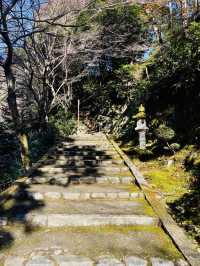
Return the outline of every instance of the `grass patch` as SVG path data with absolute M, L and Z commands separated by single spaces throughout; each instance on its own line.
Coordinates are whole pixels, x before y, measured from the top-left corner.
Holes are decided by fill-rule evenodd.
M 168 202 L 175 200 L 183 195 L 188 192 L 188 187 L 189 181 L 192 175 L 186 171 L 183 164 L 185 157 L 185 150 L 177 153 L 176 161 L 174 166 L 169 167 L 165 166 L 167 165 L 168 156 L 164 156 L 144 162 L 140 161 L 138 158 L 132 157 L 133 162 L 140 170 L 151 185 L 162 194 L 164 199 Z
M 149 181 L 152 184 L 158 189 L 163 192 L 166 196 L 173 196 L 177 197 L 177 196 L 181 195 L 187 191 L 187 183 L 186 183 L 184 178 L 178 178 L 177 175 L 177 171 L 176 167 L 172 167 L 174 168 L 164 169 L 157 169 L 148 171 L 145 175 L 146 177 Z
M 153 159 L 151 159 L 145 162 L 140 161 L 138 157 L 134 155 L 131 156 L 133 163 L 137 166 L 144 176 L 152 186 L 155 189 L 162 195 L 162 199 L 166 204 L 170 213 L 179 225 L 185 229 L 189 236 L 196 240 L 199 245 L 200 243 L 200 214 L 199 210 L 200 198 L 199 180 L 200 172 L 197 166 L 199 162 L 198 149 L 194 146 L 190 145 L 177 152 L 175 156 L 175 163 L 172 167 L 167 167 L 167 161 L 171 158 L 168 156 L 163 156 Z M 192 168 L 189 163 L 193 163 Z M 189 162 L 188 157 L 190 160 Z

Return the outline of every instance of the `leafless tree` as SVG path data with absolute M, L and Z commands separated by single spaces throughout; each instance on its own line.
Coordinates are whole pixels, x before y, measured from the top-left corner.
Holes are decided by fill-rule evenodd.
M 55 30 L 54 34 L 37 34 L 26 40 L 24 48 L 25 52 L 26 52 L 18 66 L 18 86 L 25 94 L 27 93 L 31 94 L 34 101 L 37 107 L 38 113 L 39 123 L 43 125 L 48 121 L 48 115 L 55 106 L 60 105 L 66 110 L 71 100 L 71 90 L 69 78 L 70 72 L 70 67 L 72 62 L 71 45 L 71 40 L 70 36 L 64 38 L 59 36 Z
M 62 26 L 64 25 L 58 21 L 63 17 L 66 16 L 68 11 L 63 10 L 54 16 L 48 17 L 44 17 L 42 11 L 46 4 L 44 0 L 0 0 L 0 65 L 4 71 L 7 84 L 7 100 L 10 111 L 15 128 L 16 133 L 18 136 L 21 147 L 22 161 L 25 169 L 29 167 L 28 150 L 28 143 L 27 138 L 24 132 L 23 126 L 21 122 L 19 111 L 17 104 L 16 95 L 16 80 L 15 73 L 13 67 L 15 59 L 14 54 L 15 50 L 23 46 L 24 42 L 28 36 L 32 36 L 37 33 L 47 32 L 49 28 L 54 25 L 58 26 Z M 65 23 L 64 27 L 73 27 L 73 25 L 66 25 Z

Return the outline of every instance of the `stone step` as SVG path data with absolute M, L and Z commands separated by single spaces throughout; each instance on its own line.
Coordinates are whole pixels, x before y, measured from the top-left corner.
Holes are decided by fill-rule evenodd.
M 15 194 L 16 201 L 14 202 L 10 200 L 9 203 L 10 208 L 5 209 L 1 211 L 1 217 L 9 217 L 10 221 L 23 219 L 28 213 L 32 216 L 57 214 L 64 215 L 100 215 L 101 217 L 110 216 L 116 216 L 121 217 L 134 215 L 135 216 L 156 217 L 151 207 L 147 203 L 144 198 L 135 198 L 131 199 L 123 198 L 128 196 L 124 193 L 119 194 L 122 198 L 117 200 L 113 199 L 106 200 L 94 198 L 91 200 L 79 199 L 81 200 L 70 200 L 65 198 L 69 193 L 62 194 L 54 192 L 46 192 L 47 197 L 42 199 L 41 197 L 39 200 L 40 194 L 35 194 L 33 199 L 33 193 L 28 192 L 23 194 L 19 193 Z M 97 192 L 96 195 L 92 195 L 97 196 Z
M 151 264 L 148 264 L 148 260 L 146 258 L 144 259 L 134 256 L 128 256 L 120 260 L 114 256 L 109 255 L 105 255 L 101 256 L 95 261 L 87 257 L 80 256 L 68 254 L 63 255 L 64 251 L 55 248 L 55 251 L 49 254 L 43 254 L 45 250 L 37 251 L 38 255 L 32 256 L 29 257 L 28 262 L 24 257 L 20 256 L 8 256 L 5 260 L 4 266 L 12 266 L 13 260 L 17 266 L 23 266 L 25 261 L 27 261 L 26 266 L 55 266 L 55 261 L 57 266 L 115 266 L 145 266 L 149 265 L 154 266 L 189 266 L 184 260 L 179 260 L 174 264 L 173 260 L 164 259 L 160 258 L 151 258 Z M 62 252 L 58 255 L 57 252 Z
M 49 192 L 29 192 L 27 196 L 31 197 L 36 200 L 52 199 L 54 200 L 58 199 L 71 200 L 91 200 L 98 199 L 107 200 L 111 200 L 115 199 L 116 200 L 120 200 L 124 199 L 126 200 L 130 200 L 138 198 L 144 198 L 144 194 L 141 192 L 127 192 L 123 191 L 119 192 L 61 192 L 51 191 Z
M 65 158 L 58 158 L 56 159 L 49 159 L 44 161 L 43 164 L 44 165 L 49 166 L 56 165 L 56 167 L 63 166 L 77 167 L 81 167 L 96 166 L 94 167 L 101 166 L 107 166 L 111 165 L 116 166 L 116 165 L 123 166 L 124 165 L 122 160 L 76 160 Z
M 89 139 L 85 138 L 69 138 L 65 140 L 64 140 L 59 143 L 60 144 L 64 145 L 70 143 L 75 143 L 75 142 L 83 144 L 88 143 L 99 143 L 112 145 L 107 139 L 103 138 L 87 138 Z
M 87 232 L 81 232 L 81 238 L 79 232 L 75 233 L 76 228 L 66 231 L 53 228 L 47 232 L 42 231 L 33 233 L 28 236 L 31 241 L 26 242 L 23 238 L 17 241 L 17 247 L 12 251 L 7 254 L 1 254 L 0 265 L 5 266 L 78 266 L 160 266 L 189 266 L 189 264 L 183 259 L 181 255 L 174 256 L 173 254 L 174 248 L 165 241 L 163 243 L 156 238 L 155 234 L 150 235 L 151 237 L 148 242 L 141 238 L 149 238 L 148 232 L 147 234 L 142 233 L 142 237 L 137 237 L 137 232 L 130 232 L 131 236 L 125 234 L 112 232 L 114 233 L 110 238 L 110 233 L 103 230 L 106 229 L 101 227 L 103 234 L 95 234 L 91 231 Z M 151 249 L 148 245 L 149 241 L 153 243 Z M 109 248 L 113 246 L 113 251 Z M 159 248 L 165 252 L 159 251 Z
M 55 185 L 41 184 L 33 184 L 29 187 L 28 187 L 27 191 L 31 193 L 39 193 L 43 194 L 47 192 L 57 192 L 62 194 L 63 193 L 76 193 L 81 194 L 83 193 L 87 195 L 93 193 L 112 193 L 117 194 L 122 192 L 123 193 L 139 193 L 139 195 L 143 197 L 143 195 L 137 185 L 133 184 L 100 184 L 96 183 L 91 185 L 85 184 L 71 184 L 66 187 L 62 186 Z
M 104 150 L 108 150 L 115 151 L 114 147 L 113 146 L 109 144 L 95 145 L 95 143 L 92 143 L 89 145 L 81 143 L 69 143 L 67 144 L 57 144 L 55 147 L 55 148 L 60 149 L 67 149 L 84 150 L 94 151 L 97 150 L 101 151 Z
M 123 162 L 120 156 L 116 154 L 115 156 L 105 155 L 79 155 L 73 154 L 69 156 L 66 156 L 61 154 L 55 155 L 51 154 L 47 156 L 47 160 L 62 160 L 60 161 L 64 160 L 73 161 L 77 160 L 80 161 L 84 160 L 88 161 L 101 161 L 110 162 L 117 163 L 119 160 L 119 162 Z
M 3 266 L 13 266 L 13 261 L 15 261 L 15 265 L 19 266 L 23 266 L 26 261 L 25 266 L 55 266 L 55 261 L 57 266 L 145 266 L 149 265 L 154 266 L 188 266 L 188 263 L 181 259 L 177 260 L 174 265 L 174 260 L 158 258 L 151 258 L 150 260 L 151 264 L 149 264 L 148 259 L 139 257 L 133 255 L 131 256 L 129 255 L 122 259 L 119 259 L 114 256 L 110 255 L 103 255 L 95 260 L 93 260 L 89 257 L 74 255 L 70 254 L 63 249 L 54 247 L 49 249 L 43 249 L 35 250 L 35 255 L 31 254 L 30 253 L 28 261 L 24 256 L 9 256 L 5 258 Z
M 128 175 L 123 177 L 115 176 L 109 175 L 111 176 L 104 176 L 86 175 L 82 176 L 77 174 L 71 175 L 69 173 L 63 174 L 65 173 L 53 175 L 48 173 L 46 173 L 41 176 L 41 175 L 33 175 L 25 182 L 28 184 L 55 184 L 57 185 L 66 186 L 70 184 L 92 184 L 96 183 L 101 184 L 130 184 L 134 183 L 134 181 L 133 177 Z
M 103 141 L 108 142 L 108 141 L 105 135 L 95 135 L 91 136 L 91 135 L 76 136 L 72 135 L 74 136 L 70 136 L 65 140 L 61 142 L 66 142 L 74 140 L 79 141 Z
M 105 146 L 113 147 L 111 143 L 106 140 L 79 140 L 75 139 L 71 141 L 64 141 L 58 144 L 60 146 L 76 145 L 93 146 L 100 146 L 107 147 Z
M 58 165 L 46 165 L 48 166 L 43 166 L 38 168 L 38 171 L 42 173 L 40 174 L 47 172 L 51 174 L 55 174 L 64 173 L 66 172 L 66 174 L 71 175 L 81 173 L 79 174 L 86 173 L 95 173 L 99 175 L 102 174 L 109 172 L 112 173 L 119 173 L 129 172 L 128 168 L 125 166 L 110 166 L 112 165 L 106 166 L 96 166 L 74 167 L 63 165 L 65 166 L 61 167 Z
M 102 151 L 115 151 L 113 147 L 114 146 L 108 145 L 96 145 L 92 144 L 90 145 L 86 145 L 79 143 L 81 144 L 77 143 L 78 144 L 74 143 L 67 143 L 69 144 L 61 145 L 57 145 L 56 148 L 58 150 L 66 150 L 70 149 L 81 150 L 98 151 L 98 150 L 100 151 L 104 150 Z
M 73 155 L 79 156 L 77 155 L 86 156 L 110 156 L 111 159 L 111 156 L 119 156 L 117 152 L 113 150 L 95 149 L 96 150 L 76 149 L 70 149 L 62 150 L 64 149 L 56 150 L 55 148 L 55 150 L 51 152 L 51 155 L 58 155 L 75 156 Z
M 33 226 L 50 227 L 71 227 L 98 226 L 113 225 L 117 226 L 136 225 L 150 226 L 154 226 L 159 224 L 159 220 L 157 218 L 148 216 L 138 215 L 111 215 L 91 214 L 87 215 L 81 214 L 70 214 L 72 215 L 64 214 L 29 214 L 25 216 L 25 221 L 29 223 Z

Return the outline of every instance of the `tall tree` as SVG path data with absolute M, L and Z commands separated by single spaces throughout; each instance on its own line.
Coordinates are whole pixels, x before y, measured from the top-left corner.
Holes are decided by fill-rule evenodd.
M 18 137 L 21 148 L 21 152 L 22 162 L 25 170 L 29 169 L 28 142 L 27 137 L 21 120 L 18 106 L 16 96 L 16 81 L 14 65 L 16 59 L 14 55 L 15 50 L 20 47 L 23 47 L 25 41 L 28 36 L 32 36 L 37 33 L 44 32 L 48 30 L 49 26 L 57 25 L 62 26 L 69 26 L 67 25 L 61 25 L 58 21 L 66 14 L 66 10 L 62 11 L 62 9 L 57 15 L 49 17 L 45 17 L 41 11 L 45 6 L 45 0 L 0 0 L 0 65 L 4 71 L 7 84 L 7 101 L 14 125 L 15 130 Z
M 38 121 L 41 126 L 46 126 L 49 114 L 53 109 L 59 105 L 63 107 L 66 111 L 70 103 L 71 97 L 70 80 L 70 68 L 73 62 L 73 58 L 71 54 L 71 40 L 70 36 L 59 36 L 55 28 L 55 32 L 50 34 L 37 34 L 26 40 L 24 47 L 26 53 L 21 56 L 22 58 L 19 63 L 18 80 L 19 89 L 25 93 L 23 94 L 28 94 L 32 96 L 30 100 L 34 102 L 38 114 L 37 117 Z

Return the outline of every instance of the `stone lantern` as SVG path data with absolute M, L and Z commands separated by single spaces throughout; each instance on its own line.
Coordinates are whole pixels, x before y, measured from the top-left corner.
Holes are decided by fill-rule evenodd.
M 139 146 L 141 150 L 147 149 L 146 148 L 146 134 L 149 128 L 147 127 L 146 122 L 146 116 L 145 109 L 143 105 L 140 105 L 138 114 L 134 117 L 137 119 L 137 127 L 134 129 L 138 132 L 139 136 Z

